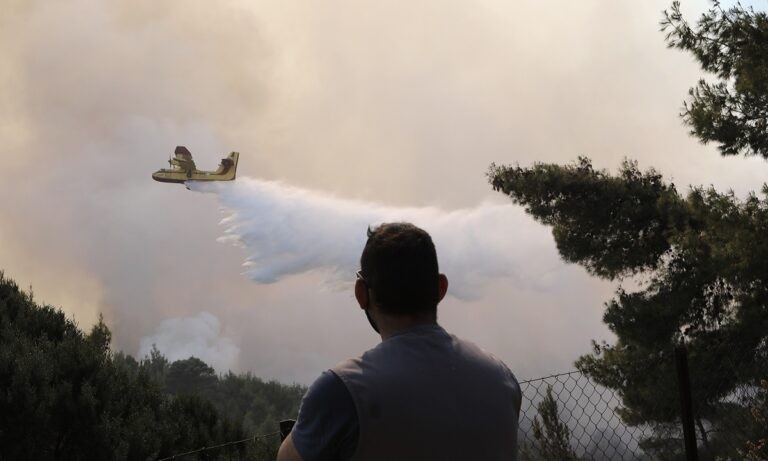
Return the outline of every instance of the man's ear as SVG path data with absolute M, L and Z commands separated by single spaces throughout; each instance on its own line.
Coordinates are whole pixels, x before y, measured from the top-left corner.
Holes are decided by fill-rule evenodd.
M 355 297 L 361 309 L 367 310 L 370 305 L 369 292 L 368 288 L 364 280 L 357 279 L 354 288 Z
M 447 277 L 444 274 L 440 273 L 438 279 L 439 288 L 438 295 L 438 304 L 444 298 L 447 292 L 448 286 L 449 285 Z

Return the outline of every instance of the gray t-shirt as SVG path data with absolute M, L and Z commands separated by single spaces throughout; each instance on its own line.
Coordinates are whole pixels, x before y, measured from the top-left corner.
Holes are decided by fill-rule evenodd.
M 293 437 L 297 450 L 305 461 L 321 459 L 475 459 L 479 460 L 516 459 L 516 439 L 521 397 L 519 386 L 514 376 L 502 362 L 472 344 L 447 333 L 438 324 L 420 326 L 400 331 L 360 357 L 343 362 L 330 373 L 326 372 L 311 386 L 303 401 Z M 339 387 L 339 377 L 344 387 Z
M 291 432 L 294 445 L 304 461 L 329 461 L 334 460 L 345 461 L 350 459 L 357 447 L 358 431 L 358 422 L 356 409 L 349 392 L 339 377 L 329 370 L 321 374 L 310 387 L 302 400 L 297 420 Z

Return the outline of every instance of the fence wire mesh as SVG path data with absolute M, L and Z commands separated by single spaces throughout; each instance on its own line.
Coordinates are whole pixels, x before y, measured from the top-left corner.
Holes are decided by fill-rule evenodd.
M 698 459 L 702 461 L 768 460 L 768 344 L 760 337 L 754 341 L 709 342 L 705 344 L 689 344 L 686 350 L 672 348 L 648 355 L 646 359 L 583 371 L 573 371 L 519 382 L 523 396 L 518 435 L 519 452 L 521 461 L 556 460 L 560 461 L 593 460 L 686 460 L 683 439 L 683 421 L 681 417 L 681 390 L 678 373 L 682 353 L 686 357 L 693 417 L 691 423 L 695 430 Z M 277 444 L 268 440 L 276 433 L 244 440 L 226 443 L 178 454 L 167 459 L 229 460 L 240 459 L 257 461 L 275 459 Z
M 606 375 L 613 379 L 613 389 L 603 386 L 580 370 L 520 382 L 523 397 L 518 438 L 521 460 L 672 460 L 685 459 L 679 383 L 676 374 L 675 352 L 670 348 L 647 361 L 635 364 L 631 370 L 612 370 Z M 688 346 L 690 394 L 699 460 L 768 460 L 768 349 L 764 341 L 751 342 L 745 341 Z
M 622 408 L 622 401 L 615 392 L 597 384 L 579 371 L 574 371 L 537 379 L 520 382 L 523 398 L 519 424 L 520 430 L 518 438 L 521 460 L 623 460 L 648 459 L 639 446 L 642 441 L 651 436 L 652 432 L 648 426 L 629 426 L 622 421 L 617 411 Z
M 203 447 L 193 450 L 176 454 L 158 459 L 158 461 L 168 461 L 180 459 L 187 461 L 233 461 L 237 460 L 250 461 L 263 461 L 274 460 L 277 455 L 277 441 L 281 432 L 277 431 L 273 433 L 258 435 L 245 439 L 234 441 L 225 442 L 211 446 Z

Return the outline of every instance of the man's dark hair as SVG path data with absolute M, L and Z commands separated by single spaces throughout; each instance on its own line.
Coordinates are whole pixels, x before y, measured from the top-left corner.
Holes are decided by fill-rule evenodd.
M 361 272 L 376 302 L 384 311 L 396 314 L 416 314 L 436 309 L 439 293 L 438 280 L 439 272 L 436 251 L 430 235 L 425 231 L 409 223 L 386 223 L 372 229 L 368 228 L 368 239 L 361 256 Z

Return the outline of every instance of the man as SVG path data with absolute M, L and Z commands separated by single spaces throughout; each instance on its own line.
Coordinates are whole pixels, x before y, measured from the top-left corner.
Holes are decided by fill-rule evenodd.
M 514 376 L 502 362 L 474 345 L 447 333 L 437 323 L 436 308 L 448 289 L 447 277 L 439 272 L 435 247 L 428 233 L 408 223 L 391 223 L 369 230 L 354 291 L 357 302 L 382 340 L 380 344 L 357 358 L 345 361 L 320 376 L 309 389 L 302 402 L 296 425 L 280 447 L 277 461 L 358 460 L 511 460 L 517 459 L 517 429 L 521 398 L 520 388 Z

